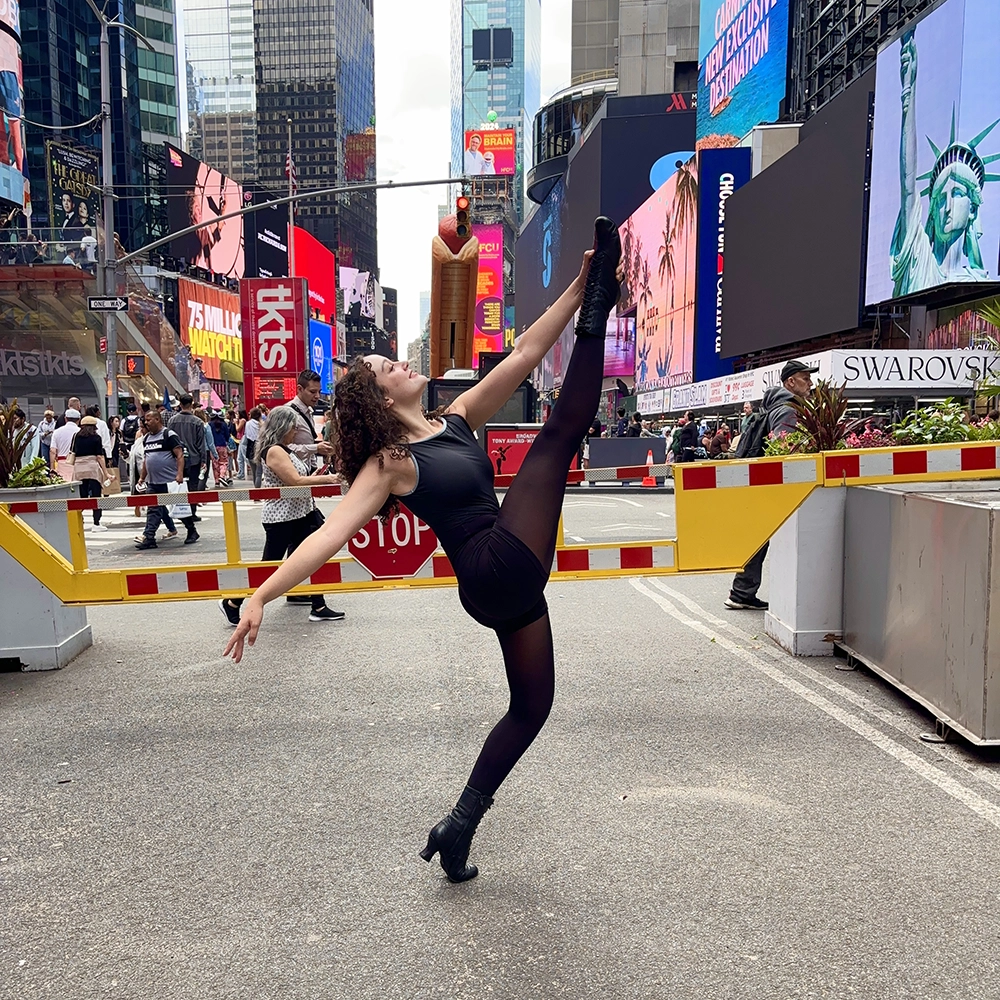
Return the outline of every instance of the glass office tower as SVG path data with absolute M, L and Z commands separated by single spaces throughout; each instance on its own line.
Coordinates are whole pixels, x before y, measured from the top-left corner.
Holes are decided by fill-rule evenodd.
M 46 129 L 27 127 L 25 145 L 32 186 L 32 227 L 41 231 L 50 227 L 46 190 L 45 140 L 88 145 L 100 150 L 100 129 L 59 129 L 82 122 L 100 113 L 100 84 L 99 25 L 88 4 L 81 2 L 66 4 L 57 0 L 21 0 L 22 56 L 26 120 L 44 125 Z M 131 34 L 112 31 L 111 72 L 113 144 L 113 179 L 119 199 L 115 204 L 115 227 L 125 248 L 134 249 L 147 243 L 152 230 L 147 203 L 148 180 L 145 174 L 140 112 L 138 44 Z M 106 16 L 136 24 L 136 0 L 111 0 L 106 7 Z
M 516 129 L 516 151 L 515 204 L 518 223 L 523 217 L 524 175 L 531 165 L 531 124 L 540 102 L 541 52 L 541 0 L 452 0 L 451 21 L 452 46 L 451 107 L 452 173 L 463 174 L 464 134 L 466 130 L 479 129 L 489 122 L 489 112 L 496 112 L 496 127 Z M 513 35 L 513 57 L 509 65 L 477 70 L 473 57 L 473 31 L 489 28 L 511 28 Z
M 288 147 L 288 119 L 292 120 L 292 150 L 299 192 L 375 179 L 375 124 L 374 29 L 372 0 L 254 0 L 254 36 L 257 100 L 257 168 L 259 181 L 274 189 L 286 186 L 285 163 Z M 295 221 L 337 254 L 339 264 L 377 273 L 376 192 L 354 194 L 302 200 Z
M 185 45 L 189 86 L 188 100 L 189 116 L 188 151 L 240 183 L 256 181 L 256 101 L 254 55 L 253 0 L 184 0 Z

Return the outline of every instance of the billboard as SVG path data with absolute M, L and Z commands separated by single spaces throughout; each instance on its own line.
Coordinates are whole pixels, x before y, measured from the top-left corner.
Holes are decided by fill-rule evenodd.
M 786 97 L 789 26 L 789 0 L 701 0 L 700 8 L 697 149 L 734 146 L 758 124 L 778 121 L 781 101 Z
M 245 272 L 247 277 L 278 277 L 288 275 L 288 255 L 287 238 L 290 207 L 286 204 L 265 208 L 261 208 L 243 217 L 244 226 Z M 244 192 L 244 204 L 261 205 L 280 196 L 266 191 L 256 191 L 252 193 Z
M 309 366 L 321 376 L 321 391 L 329 396 L 333 391 L 335 379 L 333 366 L 334 352 L 334 343 L 331 325 L 314 319 L 309 319 Z
M 375 322 L 379 315 L 381 296 L 381 289 L 371 272 L 362 272 L 350 267 L 340 267 L 340 284 L 344 292 L 345 316 L 355 319 L 365 319 Z
M 22 119 L 24 97 L 20 37 L 20 13 L 18 0 L 0 0 L 0 112 L 0 199 L 30 209 L 30 190 L 25 152 L 26 145 Z
M 94 254 L 96 251 L 96 228 L 100 202 L 100 151 L 89 147 L 73 147 L 50 141 L 46 141 L 46 160 L 48 179 L 49 216 L 51 229 L 60 233 L 60 239 L 67 244 L 78 244 L 86 237 L 91 237 Z
M 508 427 L 489 424 L 484 428 L 486 437 L 485 450 L 494 467 L 495 475 L 516 475 L 520 470 L 522 464 L 541 427 L 537 426 Z M 575 454 L 570 465 L 571 470 L 578 469 L 578 460 Z
M 481 352 L 499 352 L 503 350 L 504 313 L 503 258 L 503 225 L 473 225 L 473 233 L 480 242 L 475 315 L 475 329 L 473 341 L 473 368 L 478 368 L 478 359 Z
M 752 151 L 748 148 L 706 149 L 699 154 L 699 175 L 698 252 L 696 298 L 696 323 L 694 376 L 699 381 L 732 374 L 732 362 L 724 362 L 722 356 L 723 278 L 725 254 L 726 220 L 726 204 L 730 196 L 750 180 Z
M 311 234 L 299 226 L 293 228 L 294 238 L 295 262 L 296 276 L 306 278 L 308 286 L 309 315 L 328 324 L 334 321 L 336 314 L 336 264 L 335 255 Z
M 296 395 L 296 377 L 307 365 L 307 294 L 305 278 L 248 278 L 240 282 L 240 295 L 244 368 L 244 398 L 247 409 L 262 403 L 273 407 L 289 401 Z
M 345 137 L 345 152 L 344 163 L 345 179 L 349 182 L 355 182 L 374 181 L 376 168 L 376 135 L 374 131 L 361 133 L 349 134 Z
M 516 171 L 516 133 L 514 129 L 504 129 L 492 130 L 465 131 L 464 171 L 466 175 L 513 175 Z
M 244 193 L 241 186 L 215 169 L 166 143 L 166 186 L 170 194 L 168 198 L 168 224 L 171 231 L 176 232 L 244 207 Z M 170 241 L 169 255 L 186 260 L 187 264 L 230 277 L 242 279 L 245 275 L 244 238 L 244 216 L 216 223 Z
M 180 333 L 182 342 L 188 349 L 192 361 L 200 359 L 202 372 L 209 380 L 243 382 L 243 351 L 240 300 L 237 294 L 213 285 L 178 277 Z
M 693 369 L 698 187 L 698 170 L 695 156 L 686 162 L 679 161 L 674 173 L 620 228 L 624 274 L 618 316 L 635 315 L 635 386 L 637 393 L 692 382 Z
M 880 51 L 877 58 L 867 268 L 866 303 L 875 304 L 949 284 L 997 281 L 1000 249 L 1000 184 L 1000 176 L 989 165 L 1000 158 L 1000 104 L 1000 65 L 995 49 L 1000 30 L 1000 6 L 993 0 L 948 0 Z

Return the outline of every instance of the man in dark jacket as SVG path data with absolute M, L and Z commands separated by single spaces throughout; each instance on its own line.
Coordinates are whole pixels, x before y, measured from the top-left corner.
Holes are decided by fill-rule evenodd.
M 699 430 L 693 412 L 689 410 L 684 415 L 685 422 L 680 432 L 679 447 L 680 453 L 678 458 L 679 462 L 690 462 L 695 460 L 695 451 L 699 446 Z
M 184 474 L 189 491 L 199 491 L 202 466 L 208 462 L 208 451 L 204 422 L 193 413 L 193 397 L 186 393 L 179 397 L 180 411 L 174 414 L 169 421 L 169 428 L 181 441 L 184 448 Z M 198 540 L 199 535 L 192 523 L 201 519 L 196 515 L 197 505 L 191 504 L 192 516 L 185 544 L 190 544 Z
M 811 375 L 819 370 L 798 360 L 786 362 L 780 373 L 781 385 L 768 388 L 763 395 L 763 407 L 768 417 L 768 433 L 773 437 L 796 429 L 798 417 L 791 403 L 794 398 L 805 399 L 813 389 Z M 767 610 L 769 604 L 756 597 L 761 583 L 763 562 L 770 544 L 766 541 L 759 551 L 751 558 L 743 572 L 735 576 L 729 597 L 723 602 L 727 608 L 738 610 Z

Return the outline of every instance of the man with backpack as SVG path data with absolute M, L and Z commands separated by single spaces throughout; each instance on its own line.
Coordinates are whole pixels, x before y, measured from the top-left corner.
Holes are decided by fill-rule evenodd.
M 794 431 L 799 419 L 791 401 L 808 397 L 812 388 L 812 375 L 819 369 L 794 360 L 786 363 L 780 373 L 781 385 L 768 388 L 764 393 L 761 408 L 749 415 L 737 449 L 737 458 L 751 458 L 764 456 L 767 438 Z M 750 560 L 743 571 L 735 576 L 729 596 L 724 603 L 727 608 L 738 610 L 767 610 L 768 603 L 757 598 L 757 593 L 761 584 L 763 562 L 770 543 L 766 542 Z
M 128 475 L 128 457 L 135 442 L 139 428 L 139 419 L 136 405 L 130 402 L 127 406 L 127 415 L 122 423 L 120 432 L 122 441 L 120 452 L 119 470 L 121 482 L 126 483 Z
M 169 430 L 179 438 L 184 449 L 184 475 L 189 491 L 198 491 L 200 487 L 202 467 L 207 464 L 209 453 L 206 438 L 204 422 L 193 413 L 193 398 L 188 392 L 179 396 L 180 412 L 174 413 L 169 422 Z M 197 505 L 191 503 L 191 514 L 190 521 L 184 520 L 188 530 L 185 545 L 197 542 L 200 536 L 193 524 L 201 519 L 196 515 Z

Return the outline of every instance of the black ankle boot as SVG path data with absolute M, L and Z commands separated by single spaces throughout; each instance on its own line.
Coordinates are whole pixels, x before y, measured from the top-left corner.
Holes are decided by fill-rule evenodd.
M 430 831 L 426 847 L 419 854 L 424 860 L 430 862 L 435 853 L 440 853 L 440 865 L 450 881 L 456 883 L 476 878 L 478 867 L 467 863 L 471 842 L 482 817 L 494 802 L 493 798 L 482 794 L 467 785 L 453 811 Z
M 616 224 L 607 217 L 599 217 L 595 222 L 594 253 L 589 265 L 579 317 L 575 330 L 576 335 L 605 339 L 608 318 L 620 295 L 620 287 L 616 274 L 621 255 L 621 245 Z

